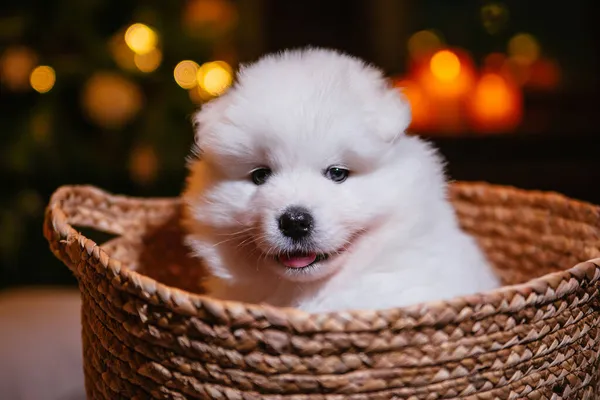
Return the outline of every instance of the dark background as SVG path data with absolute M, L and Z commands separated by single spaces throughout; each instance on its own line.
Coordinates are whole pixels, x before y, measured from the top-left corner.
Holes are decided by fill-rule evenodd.
M 381 66 L 391 78 L 407 75 L 410 58 L 406 44 L 413 33 L 430 28 L 441 34 L 447 46 L 467 50 L 478 69 L 490 52 L 506 52 L 508 40 L 520 31 L 530 33 L 538 40 L 544 57 L 555 61 L 560 70 L 560 82 L 545 90 L 522 88 L 524 117 L 516 129 L 492 134 L 466 129 L 449 133 L 434 129 L 415 132 L 431 139 L 447 158 L 452 179 L 481 180 L 535 189 L 554 190 L 580 199 L 600 204 L 600 135 L 597 131 L 598 98 L 597 27 L 590 1 L 555 2 L 536 0 L 503 2 L 443 0 L 246 0 L 232 1 L 218 0 L 158 1 L 3 0 L 0 6 L 0 253 L 0 287 L 31 284 L 71 284 L 75 282 L 66 267 L 53 257 L 41 233 L 44 207 L 53 191 L 62 184 L 89 183 L 114 192 L 140 196 L 175 196 L 180 192 L 185 174 L 184 161 L 193 138 L 188 117 L 199 105 L 173 79 L 173 69 L 180 60 L 189 59 L 200 63 L 223 59 L 235 69 L 239 62 L 252 61 L 265 52 L 308 45 L 338 48 Z M 123 35 L 124 28 L 138 21 L 153 27 L 159 36 L 162 61 L 156 70 L 146 73 L 129 69 L 118 63 L 109 43 Z M 56 82 L 48 93 L 39 93 L 28 87 L 27 72 L 37 65 L 51 65 L 56 72 Z M 128 107 L 139 110 L 112 127 L 89 116 L 89 107 L 100 107 L 111 116 Z M 86 100 L 84 93 L 91 78 L 101 76 L 100 87 L 113 87 L 108 103 Z M 24 71 L 26 78 L 20 85 L 14 71 Z M 130 95 L 128 104 L 119 103 L 120 94 Z M 485 14 L 489 9 L 504 10 L 499 14 Z

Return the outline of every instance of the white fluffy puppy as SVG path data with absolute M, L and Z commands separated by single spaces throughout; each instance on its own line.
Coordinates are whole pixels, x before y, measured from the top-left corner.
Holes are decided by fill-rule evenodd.
M 410 108 L 398 90 L 389 86 L 380 71 L 355 58 L 331 50 L 307 49 L 267 56 L 240 71 L 237 82 L 227 93 L 207 104 L 195 116 L 197 158 L 190 163 L 191 171 L 185 192 L 187 240 L 195 255 L 202 258 L 214 276 L 208 284 L 209 292 L 217 298 L 298 308 L 311 312 L 356 309 L 390 308 L 477 292 L 498 286 L 498 282 L 473 239 L 460 230 L 453 208 L 448 201 L 442 163 L 434 150 L 422 140 L 404 134 L 410 119 Z

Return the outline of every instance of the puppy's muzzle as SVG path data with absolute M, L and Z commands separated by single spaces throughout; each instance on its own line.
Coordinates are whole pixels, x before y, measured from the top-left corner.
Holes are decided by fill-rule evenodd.
M 296 206 L 292 206 L 284 211 L 279 218 L 278 224 L 280 232 L 285 236 L 295 241 L 299 241 L 304 238 L 310 235 L 313 229 L 314 224 L 314 220 L 309 211 L 302 207 Z

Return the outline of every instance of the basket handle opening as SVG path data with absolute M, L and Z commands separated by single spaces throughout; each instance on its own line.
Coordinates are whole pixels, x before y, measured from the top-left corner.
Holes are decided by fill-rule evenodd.
M 83 265 L 85 260 L 92 251 L 104 251 L 97 248 L 99 244 L 119 236 L 138 235 L 147 229 L 148 224 L 160 220 L 170 213 L 172 209 L 166 206 L 166 200 L 141 201 L 130 197 L 112 194 L 91 186 L 63 186 L 53 194 L 46 210 L 44 225 L 44 235 L 48 241 L 54 254 L 62 261 L 77 275 L 77 269 Z
M 72 226 L 77 229 L 82 235 L 94 241 L 97 245 L 102 245 L 116 238 L 120 237 L 120 235 L 117 235 L 111 232 L 107 232 L 100 230 L 94 228 L 76 225 Z

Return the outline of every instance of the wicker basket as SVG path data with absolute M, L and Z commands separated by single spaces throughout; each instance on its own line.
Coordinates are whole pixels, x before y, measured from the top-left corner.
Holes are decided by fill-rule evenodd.
M 476 236 L 505 283 L 512 285 L 489 293 L 399 309 L 364 312 L 346 312 L 312 315 L 294 310 L 217 301 L 198 294 L 203 268 L 187 256 L 179 231 L 180 202 L 176 199 L 137 199 L 111 195 L 91 187 L 63 187 L 54 194 L 47 210 L 44 232 L 53 252 L 77 275 L 82 296 L 83 349 L 87 392 L 89 399 L 146 398 L 271 399 L 599 399 L 600 302 L 599 296 L 600 257 L 600 208 L 557 195 L 474 183 L 454 183 L 450 192 L 464 228 Z M 101 247 L 70 226 L 89 227 L 118 236 Z

